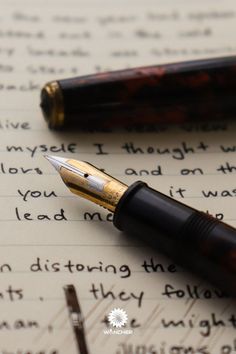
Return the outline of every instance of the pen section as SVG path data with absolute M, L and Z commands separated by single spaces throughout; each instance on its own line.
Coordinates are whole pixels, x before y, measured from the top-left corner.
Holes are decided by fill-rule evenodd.
M 236 57 L 200 60 L 164 65 L 151 66 L 110 72 L 62 80 L 58 82 L 63 97 L 64 111 L 64 126 L 79 126 L 106 127 L 125 126 L 142 123 L 148 124 L 153 123 L 180 123 L 188 121 L 212 120 L 220 120 L 224 118 L 234 118 L 236 109 L 235 93 L 236 89 Z
M 150 245 L 163 252 L 180 264 L 192 270 L 227 292 L 227 294 L 236 295 L 236 230 L 228 225 L 220 222 L 216 219 L 176 201 L 150 188 L 145 184 L 141 182 L 137 182 L 130 186 L 121 199 L 115 212 L 114 219 L 114 225 L 127 234 L 142 239 Z

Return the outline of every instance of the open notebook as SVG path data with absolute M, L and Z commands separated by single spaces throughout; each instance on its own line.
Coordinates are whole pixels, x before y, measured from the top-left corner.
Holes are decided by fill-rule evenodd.
M 236 194 L 235 178 L 236 166 L 236 123 L 224 122 L 167 127 L 135 129 L 112 132 L 61 133 L 49 131 L 39 109 L 39 90 L 46 81 L 107 70 L 183 60 L 236 54 L 235 34 L 236 26 L 236 0 L 213 1 L 101 0 L 54 0 L 48 1 L 10 0 L 1 4 L 0 23 L 0 138 L 0 172 L 1 176 L 0 193 L 1 214 L 0 219 L 0 354 L 74 354 L 78 352 L 63 288 L 67 284 L 74 284 L 85 320 L 85 330 L 89 353 L 118 354 L 216 354 L 236 352 L 236 304 L 232 298 L 222 298 L 222 293 L 202 280 L 194 277 L 148 247 L 127 239 L 114 228 L 109 214 L 93 205 L 70 194 L 55 171 L 43 157 L 44 153 L 75 158 L 91 162 L 128 184 L 141 178 L 153 187 L 196 208 L 206 211 L 235 226 Z M 110 333 L 106 316 L 115 308 L 121 308 L 129 316 L 125 328 L 133 333 L 119 335 Z

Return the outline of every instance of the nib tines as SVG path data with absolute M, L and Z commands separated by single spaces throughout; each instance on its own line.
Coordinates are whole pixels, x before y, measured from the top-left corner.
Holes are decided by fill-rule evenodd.
M 87 173 L 87 171 L 82 171 L 84 170 L 80 169 L 72 164 L 67 162 L 71 159 L 66 158 L 58 157 L 57 156 L 45 155 L 45 157 L 55 168 L 58 172 L 60 172 L 60 168 L 63 167 L 68 170 L 80 176 L 86 178 L 90 176 Z
M 94 189 L 98 191 L 102 191 L 106 182 L 104 179 L 96 176 L 93 176 L 87 173 L 87 171 L 84 171 L 68 163 L 68 159 L 63 158 L 49 155 L 45 155 L 45 157 L 55 168 L 59 173 L 61 167 L 63 167 L 72 172 L 86 179 L 87 179 L 89 187 Z

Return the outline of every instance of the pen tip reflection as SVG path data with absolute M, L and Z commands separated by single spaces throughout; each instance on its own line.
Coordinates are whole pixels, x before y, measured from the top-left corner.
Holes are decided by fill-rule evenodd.
M 60 168 L 61 167 L 63 163 L 65 163 L 68 159 L 60 157 L 48 155 L 44 155 L 45 158 L 52 164 L 55 169 L 59 172 Z

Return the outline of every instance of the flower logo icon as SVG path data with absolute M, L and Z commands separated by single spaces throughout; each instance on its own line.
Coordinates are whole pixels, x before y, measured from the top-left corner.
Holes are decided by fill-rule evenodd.
M 115 308 L 109 313 L 108 318 L 108 320 L 113 327 L 120 328 L 126 324 L 128 320 L 128 318 L 127 314 L 123 309 L 119 308 Z

